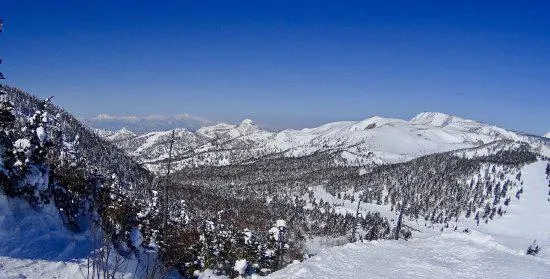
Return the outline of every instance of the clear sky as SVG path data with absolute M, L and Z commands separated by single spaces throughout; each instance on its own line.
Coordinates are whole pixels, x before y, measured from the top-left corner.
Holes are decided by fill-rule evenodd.
M 550 4 L 542 1 L 396 1 L 114 1 L 45 1 L 1 0 L 0 14 L 5 20 L 5 32 L 0 35 L 0 56 L 4 59 L 0 69 L 8 79 L 7 83 L 42 97 L 55 95 L 55 102 L 82 118 L 104 113 L 118 115 L 137 115 L 189 113 L 215 120 L 237 121 L 246 117 L 273 128 L 310 126 L 336 120 L 358 120 L 374 115 L 409 118 L 422 111 L 439 111 L 531 133 L 541 134 L 550 130 Z

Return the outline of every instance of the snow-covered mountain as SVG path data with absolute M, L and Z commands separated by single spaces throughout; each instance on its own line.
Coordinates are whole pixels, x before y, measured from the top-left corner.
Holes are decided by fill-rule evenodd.
M 374 116 L 361 121 L 345 121 L 329 123 L 318 127 L 295 130 L 291 129 L 275 132 L 263 130 L 256 126 L 253 121 L 248 119 L 237 125 L 233 125 L 222 123 L 201 128 L 194 132 L 184 129 L 176 129 L 173 155 L 176 169 L 204 165 L 216 165 L 239 164 L 265 156 L 292 157 L 300 157 L 320 151 L 340 152 L 345 165 L 363 165 L 402 162 L 429 154 L 478 146 L 498 140 L 506 140 L 527 142 L 545 154 L 550 154 L 550 142 L 539 137 L 521 134 L 483 123 L 435 112 L 423 112 L 408 121 L 404 120 Z M 168 146 L 171 140 L 171 131 L 153 132 L 142 135 L 132 136 L 127 129 L 103 136 L 146 165 L 153 171 L 159 171 L 163 166 L 164 159 L 168 158 Z
M 550 138 L 550 132 L 549 132 L 545 134 L 544 137 L 549 138 Z
M 105 114 L 101 114 L 95 117 L 81 119 L 82 122 L 92 128 L 111 131 L 115 131 L 126 128 L 136 133 L 140 134 L 155 131 L 160 131 L 178 128 L 184 128 L 193 131 L 206 126 L 213 125 L 214 122 L 204 118 L 187 114 L 183 114 L 167 116 L 154 115 L 150 116 L 116 116 Z

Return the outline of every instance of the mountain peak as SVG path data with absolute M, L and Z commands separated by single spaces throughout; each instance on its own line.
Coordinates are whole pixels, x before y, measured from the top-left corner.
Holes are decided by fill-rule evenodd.
M 250 119 L 245 119 L 236 127 L 236 131 L 243 135 L 249 135 L 257 132 L 260 131 L 259 127 Z
M 256 124 L 252 121 L 254 120 L 249 119 L 245 119 L 238 125 L 241 126 L 256 126 Z
M 106 137 L 109 141 L 116 141 L 128 139 L 135 137 L 136 135 L 135 133 L 126 127 L 124 127 L 119 130 L 111 134 Z
M 123 128 L 119 130 L 118 133 L 125 134 L 130 134 L 135 135 L 135 133 L 131 131 L 131 130 L 126 127 L 121 127 Z

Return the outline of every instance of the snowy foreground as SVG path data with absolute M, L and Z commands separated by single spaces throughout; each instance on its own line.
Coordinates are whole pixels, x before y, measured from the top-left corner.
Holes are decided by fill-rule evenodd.
M 527 256 L 523 250 L 518 251 L 510 249 L 498 243 L 489 235 L 473 231 L 471 234 L 459 233 L 450 233 L 423 239 L 415 239 L 408 241 L 376 241 L 368 243 L 355 243 L 324 250 L 314 257 L 301 263 L 293 264 L 282 270 L 273 274 L 267 278 L 320 278 L 350 278 L 511 278 L 548 278 L 550 271 L 550 261 L 536 257 Z M 78 265 L 73 263 L 26 260 L 0 257 L 0 278 L 83 278 Z
M 421 231 L 414 234 L 410 241 L 395 241 L 389 240 L 349 244 L 322 250 L 315 256 L 302 262 L 292 264 L 267 278 L 344 278 L 348 279 L 353 278 L 550 278 L 550 201 L 548 201 L 548 181 L 544 173 L 546 162 L 538 162 L 522 168 L 524 193 L 519 201 L 513 200 L 506 215 L 487 224 L 476 225 L 470 220 L 459 220 L 457 231 L 442 232 L 418 226 Z M 82 247 L 87 245 L 86 240 L 67 233 L 55 215 L 31 211 L 22 204 L 9 203 L 4 196 L 0 196 L 0 278 L 84 278 L 81 267 L 73 258 L 82 258 Z M 526 255 L 525 250 L 536 239 L 542 250 L 537 256 Z M 218 278 L 204 274 L 201 278 Z M 471 229 L 468 233 L 462 232 L 465 228 Z
M 525 250 L 516 251 L 508 248 L 498 243 L 489 235 L 476 232 L 469 234 L 456 232 L 423 239 L 415 239 L 408 241 L 376 241 L 368 243 L 355 243 L 325 250 L 314 257 L 304 262 L 291 265 L 284 269 L 269 276 L 269 278 L 394 278 L 548 278 L 550 274 L 550 261 L 525 255 Z

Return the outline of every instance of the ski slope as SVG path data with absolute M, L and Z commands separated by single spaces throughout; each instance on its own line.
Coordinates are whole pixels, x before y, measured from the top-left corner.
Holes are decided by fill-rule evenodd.
M 487 224 L 482 223 L 479 227 L 469 220 L 459 222 L 460 231 L 436 233 L 430 229 L 408 241 L 383 240 L 366 243 L 354 243 L 343 246 L 324 249 L 317 255 L 303 262 L 293 264 L 273 274 L 269 278 L 293 279 L 304 278 L 344 278 L 348 279 L 357 278 L 550 278 L 550 214 L 549 187 L 545 172 L 546 162 L 540 161 L 524 167 L 522 171 L 524 192 L 519 201 L 513 201 L 506 215 Z M 526 248 L 536 239 L 542 250 L 536 257 L 525 254 Z M 465 228 L 470 228 L 470 233 L 461 232 Z

